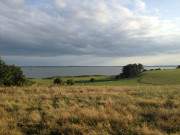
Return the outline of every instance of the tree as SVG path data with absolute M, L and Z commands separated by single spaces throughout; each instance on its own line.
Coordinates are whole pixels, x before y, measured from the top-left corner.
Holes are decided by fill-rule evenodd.
M 5 63 L 0 57 L 0 66 L 3 65 L 5 65 Z
M 138 68 L 139 72 L 140 73 L 144 71 L 144 66 L 142 64 L 138 64 Z
M 24 84 L 25 80 L 25 76 L 24 76 L 22 71 L 21 68 L 13 65 L 9 65 L 11 66 L 7 66 L 5 70 L 4 83 L 4 85 L 9 86 L 13 86 L 11 85 L 15 86 L 13 85 L 22 86 Z
M 4 70 L 5 69 L 6 69 L 4 61 L 0 59 L 0 85 L 4 84 L 3 83 L 3 79 L 5 75 Z
M 22 71 L 21 68 L 13 65 L 6 65 L 5 62 L 0 59 L 0 85 L 11 86 L 15 86 L 13 85 L 19 86 L 23 85 L 25 82 L 26 81 L 25 76 L 24 76 Z
M 122 70 L 122 72 L 120 76 L 122 77 L 120 78 L 128 78 L 135 77 L 141 73 L 143 72 L 144 68 L 142 64 L 129 64 L 125 66 L 124 66 Z
M 179 65 L 175 68 L 180 69 L 180 65 Z

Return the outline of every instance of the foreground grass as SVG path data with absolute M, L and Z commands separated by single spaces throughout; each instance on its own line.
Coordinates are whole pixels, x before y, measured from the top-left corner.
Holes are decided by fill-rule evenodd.
M 145 86 L 147 87 L 139 86 L 124 87 L 114 86 L 88 86 L 56 87 L 35 86 L 18 88 L 20 87 L 5 88 L 1 86 L 0 90 L 0 134 L 5 135 L 22 135 L 26 134 L 31 135 L 35 134 L 46 135 L 88 135 L 86 134 L 93 135 L 180 135 L 180 86 L 176 86 Z

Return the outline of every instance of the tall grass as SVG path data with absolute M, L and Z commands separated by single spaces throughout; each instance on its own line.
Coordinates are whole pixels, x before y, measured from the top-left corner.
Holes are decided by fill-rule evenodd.
M 124 135 L 180 135 L 180 86 L 148 86 L 144 87 L 138 86 L 129 87 L 93 86 L 75 86 L 53 87 L 33 86 L 31 87 L 12 87 L 8 88 L 2 87 L 0 89 L 0 134 L 5 135 L 22 135 L 26 134 L 31 135 L 35 134 L 46 135 Z

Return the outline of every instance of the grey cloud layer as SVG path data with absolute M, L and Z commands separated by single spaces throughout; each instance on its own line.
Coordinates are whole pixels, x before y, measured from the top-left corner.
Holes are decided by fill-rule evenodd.
M 163 53 L 179 52 L 180 48 L 178 45 L 178 34 L 170 32 L 165 34 L 160 31 L 168 29 L 170 25 L 173 28 L 177 27 L 175 26 L 160 20 L 157 16 L 146 16 L 145 5 L 141 0 L 133 0 L 127 3 L 115 0 L 110 2 L 102 0 L 91 0 L 93 1 L 85 0 L 84 1 L 78 0 L 74 1 L 70 0 L 56 0 L 52 2 L 50 8 L 44 9 L 27 5 L 25 1 L 21 0 L 0 0 L 0 54 L 6 56 L 46 56 L 77 55 L 85 55 L 104 56 L 108 57 L 115 56 L 121 57 L 150 55 L 154 54 Z M 128 9 L 127 6 L 130 2 L 134 6 L 132 10 Z M 171 34 L 175 34 L 173 41 L 171 37 Z

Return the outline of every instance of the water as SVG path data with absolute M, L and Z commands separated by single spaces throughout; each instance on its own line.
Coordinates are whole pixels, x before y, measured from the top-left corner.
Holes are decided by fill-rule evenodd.
M 56 76 L 73 76 L 90 75 L 117 75 L 121 73 L 122 69 L 122 67 L 120 66 L 98 66 L 88 67 L 82 66 L 84 67 L 76 67 L 71 66 L 73 67 L 22 67 L 22 69 L 25 75 L 30 78 L 42 78 Z M 154 67 L 156 66 L 150 67 L 150 66 L 148 67 L 144 67 L 147 69 L 153 69 L 157 68 L 168 69 L 173 69 L 176 67 L 174 66 L 164 66 Z

